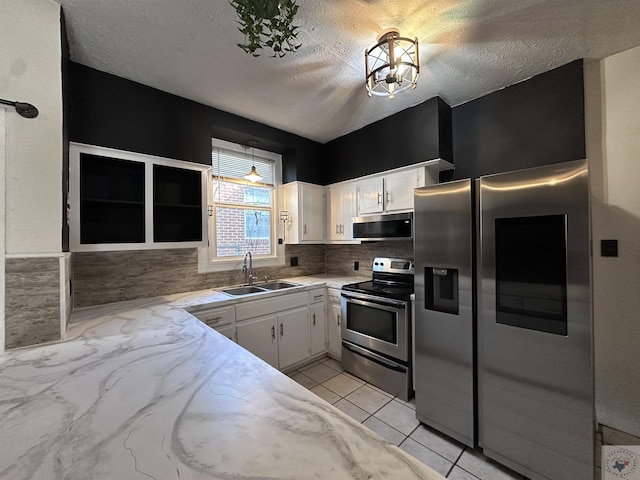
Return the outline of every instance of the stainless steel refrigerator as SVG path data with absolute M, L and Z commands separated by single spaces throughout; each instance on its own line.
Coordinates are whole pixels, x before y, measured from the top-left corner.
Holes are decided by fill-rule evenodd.
M 474 321 L 472 267 L 472 220 L 471 181 L 467 179 L 416 189 L 414 200 L 415 296 L 415 386 L 416 412 L 418 420 L 472 447 L 475 443 L 474 424 Z
M 588 169 L 584 160 L 482 177 L 476 182 L 473 196 L 470 179 L 415 190 L 415 269 L 416 273 L 415 354 L 416 411 L 419 420 L 469 445 L 477 443 L 486 455 L 532 479 L 573 480 L 577 478 L 592 478 L 595 425 L 591 305 Z M 473 282 L 472 268 L 475 264 L 477 282 Z

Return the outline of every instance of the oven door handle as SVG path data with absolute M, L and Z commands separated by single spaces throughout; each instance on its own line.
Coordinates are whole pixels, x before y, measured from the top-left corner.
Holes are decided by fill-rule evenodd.
M 390 307 L 394 309 L 405 309 L 407 302 L 396 300 L 384 298 L 361 294 L 352 294 L 341 292 L 341 296 L 345 298 L 350 301 L 364 305 L 368 305 L 372 304 Z
M 354 345 L 343 340 L 342 345 L 343 347 L 353 353 L 373 362 L 383 366 L 386 368 L 402 373 L 406 373 L 407 369 L 401 365 L 390 361 L 383 357 L 370 351 Z

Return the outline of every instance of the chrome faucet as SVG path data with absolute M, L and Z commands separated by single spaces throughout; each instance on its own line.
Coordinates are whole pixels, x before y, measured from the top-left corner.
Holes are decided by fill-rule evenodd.
M 244 260 L 242 269 L 242 273 L 248 275 L 248 285 L 251 286 L 253 282 L 254 279 L 255 281 L 258 277 L 253 275 L 252 266 L 252 255 L 250 251 L 247 251 L 244 256 Z M 247 255 L 249 258 L 249 262 L 248 271 L 247 269 Z

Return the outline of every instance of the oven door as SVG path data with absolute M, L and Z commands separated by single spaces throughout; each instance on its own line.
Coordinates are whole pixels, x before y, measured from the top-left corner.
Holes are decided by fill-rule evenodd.
M 409 361 L 408 334 L 409 325 L 408 302 L 352 292 L 342 292 L 341 305 L 343 322 L 342 323 L 342 339 L 373 351 L 405 362 Z

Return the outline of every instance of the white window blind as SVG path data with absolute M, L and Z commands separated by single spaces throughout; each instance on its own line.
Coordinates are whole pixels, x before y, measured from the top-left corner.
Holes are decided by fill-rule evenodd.
M 255 184 L 274 186 L 275 182 L 274 161 L 252 153 L 251 149 L 247 149 L 245 153 L 219 147 L 214 147 L 212 151 L 212 171 L 214 177 L 230 181 L 239 181 L 243 183 L 247 182 L 244 178 L 249 172 L 254 164 L 258 173 L 263 179 Z

